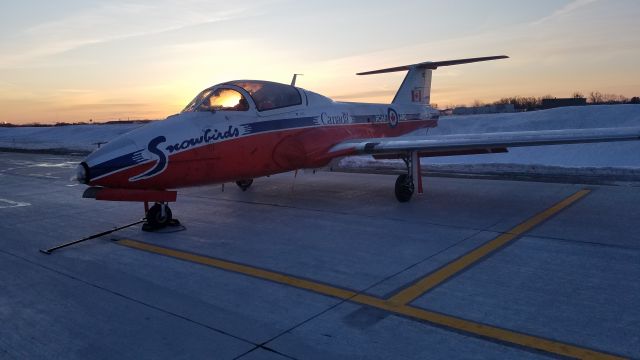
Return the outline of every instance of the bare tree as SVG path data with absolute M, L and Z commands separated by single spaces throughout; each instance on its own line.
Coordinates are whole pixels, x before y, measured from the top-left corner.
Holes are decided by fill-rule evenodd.
M 485 105 L 484 103 L 477 99 L 475 101 L 474 99 L 472 106 L 475 107 L 481 107 Z
M 628 100 L 629 99 L 622 95 L 612 94 L 607 93 L 603 95 L 603 102 L 610 104 L 624 103 L 628 101 Z
M 595 92 L 591 92 L 589 96 L 588 101 L 593 104 L 597 104 L 602 103 L 604 102 L 604 98 L 603 94 L 597 91 Z

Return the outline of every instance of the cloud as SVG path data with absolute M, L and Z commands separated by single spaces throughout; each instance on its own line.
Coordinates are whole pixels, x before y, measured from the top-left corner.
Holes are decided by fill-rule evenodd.
M 339 100 L 360 99 L 373 98 L 371 97 L 393 96 L 397 92 L 397 88 L 392 90 L 377 90 L 357 92 L 339 95 L 332 96 L 332 99 Z
M 563 7 L 557 10 L 551 14 L 538 20 L 532 23 L 533 25 L 537 25 L 559 17 L 561 17 L 571 13 L 579 9 L 594 3 L 600 0 L 574 0 L 569 3 Z
M 150 5 L 115 3 L 108 3 L 83 11 L 70 14 L 63 18 L 39 24 L 17 32 L 14 43 L 9 45 L 9 49 L 0 56 L 0 68 L 4 67 L 23 66 L 29 62 L 86 46 L 159 34 L 246 16 L 249 10 L 247 6 L 232 6 L 220 1 L 192 1 L 181 2 L 180 6 L 167 2 L 157 1 Z
M 153 104 L 145 103 L 86 103 L 84 104 L 71 105 L 58 108 L 58 109 L 63 111 L 74 110 L 92 110 L 99 111 L 119 109 L 147 109 L 155 107 Z
M 18 86 L 14 83 L 2 80 L 0 80 L 0 89 L 5 88 L 15 88 Z

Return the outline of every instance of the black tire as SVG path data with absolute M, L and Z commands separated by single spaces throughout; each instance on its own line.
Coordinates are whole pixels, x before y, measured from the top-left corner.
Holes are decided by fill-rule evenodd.
M 252 185 L 253 181 L 253 179 L 242 179 L 244 180 L 240 180 L 236 181 L 236 185 L 243 191 L 245 191 Z
M 164 205 L 165 206 L 165 216 L 162 216 L 162 207 L 163 205 L 159 204 L 154 204 L 149 210 L 146 215 L 146 223 L 153 229 L 158 229 L 166 227 L 170 223 L 172 219 L 172 214 L 171 210 L 168 205 Z
M 396 197 L 399 202 L 408 202 L 411 198 L 414 192 L 414 185 L 412 180 L 410 176 L 404 174 L 397 177 L 395 185 L 395 193 Z

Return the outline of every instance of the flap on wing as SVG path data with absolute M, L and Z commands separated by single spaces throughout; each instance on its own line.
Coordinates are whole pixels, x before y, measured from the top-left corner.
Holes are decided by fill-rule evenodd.
M 470 155 L 485 154 L 500 153 L 504 153 L 508 152 L 507 148 L 502 147 L 498 148 L 479 148 L 459 150 L 437 151 L 418 151 L 418 157 L 428 157 L 451 156 Z M 374 154 L 372 155 L 376 160 L 389 159 L 400 159 L 406 156 L 406 152 L 398 152 L 394 153 Z
M 343 151 L 349 149 L 359 154 L 391 154 L 409 151 L 432 152 L 452 152 L 470 150 L 531 146 L 602 142 L 636 140 L 640 140 L 640 127 L 623 127 L 615 128 L 571 129 L 511 132 L 430 136 L 412 136 L 389 138 L 368 139 L 352 140 L 341 143 L 332 148 L 331 152 Z

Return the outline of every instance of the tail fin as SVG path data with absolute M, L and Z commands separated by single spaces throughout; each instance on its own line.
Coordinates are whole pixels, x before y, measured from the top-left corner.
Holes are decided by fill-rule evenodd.
M 432 71 L 442 66 L 447 66 L 494 60 L 509 58 L 507 55 L 463 59 L 434 62 L 424 62 L 415 64 L 377 70 L 358 73 L 356 75 L 368 75 L 409 70 L 392 102 L 394 104 L 429 104 L 430 102 Z

